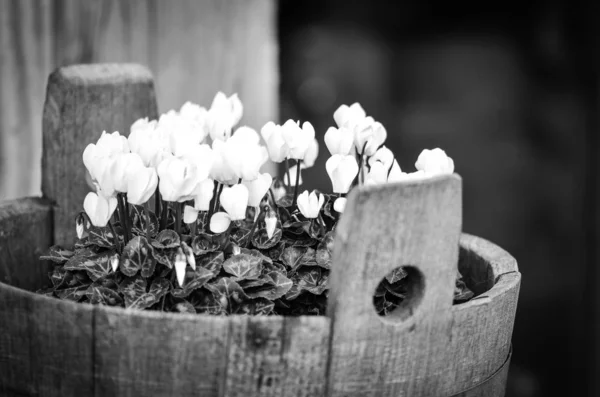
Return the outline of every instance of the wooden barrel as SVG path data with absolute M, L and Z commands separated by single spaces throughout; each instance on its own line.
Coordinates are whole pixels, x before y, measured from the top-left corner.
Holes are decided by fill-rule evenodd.
M 47 284 L 48 265 L 37 259 L 53 242 L 69 243 L 73 237 L 72 217 L 79 208 L 86 190 L 80 163 L 84 144 L 96 138 L 98 129 L 115 130 L 143 115 L 156 116 L 151 75 L 136 65 L 91 65 L 60 69 L 50 77 L 44 116 L 44 198 L 29 198 L 0 203 L 0 396 L 335 396 L 503 396 L 511 351 L 510 344 L 521 277 L 514 259 L 502 249 L 480 238 L 461 234 L 461 178 L 453 175 L 423 181 L 355 189 L 349 196 L 344 214 L 337 228 L 327 316 L 232 316 L 224 317 L 129 310 L 63 301 L 30 292 Z M 388 317 L 379 317 L 373 305 L 373 293 L 384 276 L 397 266 L 409 266 L 413 279 L 407 300 Z M 464 304 L 452 305 L 457 262 L 465 280 L 478 296 Z

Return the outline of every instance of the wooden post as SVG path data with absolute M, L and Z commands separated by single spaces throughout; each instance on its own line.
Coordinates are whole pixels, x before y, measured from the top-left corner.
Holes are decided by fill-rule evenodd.
M 54 243 L 67 247 L 73 244 L 75 237 L 74 218 L 82 208 L 84 196 L 90 191 L 85 179 L 86 172 L 82 158 L 83 151 L 88 144 L 96 141 L 104 130 L 109 134 L 116 130 L 128 136 L 130 125 L 136 120 L 143 117 L 157 118 L 157 110 L 152 75 L 147 69 L 139 65 L 129 64 L 99 64 L 95 65 L 76 65 L 58 69 L 49 76 L 46 101 L 44 106 L 43 121 L 42 194 L 54 203 Z

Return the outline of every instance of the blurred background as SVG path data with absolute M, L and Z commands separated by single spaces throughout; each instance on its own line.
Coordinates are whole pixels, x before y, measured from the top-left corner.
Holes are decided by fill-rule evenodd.
M 208 106 L 215 91 L 238 92 L 247 108 L 245 123 L 256 128 L 279 114 L 280 121 L 290 118 L 312 121 L 322 146 L 318 164 L 304 174 L 305 187 L 331 190 L 324 166 L 327 156 L 322 134 L 333 124 L 332 113 L 339 105 L 360 102 L 369 114 L 383 123 L 388 132 L 388 146 L 395 152 L 403 171 L 414 171 L 414 163 L 422 148 L 442 147 L 453 158 L 464 183 L 464 230 L 497 243 L 517 258 L 523 278 L 513 340 L 514 348 L 507 395 L 511 397 L 599 395 L 597 371 L 599 302 L 596 267 L 598 163 L 598 55 L 600 47 L 597 6 L 581 1 L 539 1 L 468 3 L 435 1 L 331 0 L 280 1 L 275 8 L 269 0 L 227 1 L 176 2 L 138 1 L 83 2 L 64 0 L 24 1 L 0 0 L 0 127 L 0 199 L 39 194 L 40 123 L 46 77 L 55 66 L 78 62 L 133 60 L 150 66 L 156 77 L 160 111 L 179 106 L 188 99 Z M 57 15 L 68 15 L 76 27 L 66 31 Z M 267 18 L 258 28 L 243 24 L 255 17 Z M 261 95 L 261 87 L 277 87 L 278 94 Z M 103 27 L 103 35 L 88 34 L 89 26 Z M 219 10 L 217 14 L 199 11 L 199 4 Z M 206 44 L 205 35 L 217 37 L 217 44 Z M 23 28 L 35 32 L 30 39 L 21 35 Z M 214 61 L 232 53 L 225 63 Z M 139 13 L 153 17 L 140 22 Z

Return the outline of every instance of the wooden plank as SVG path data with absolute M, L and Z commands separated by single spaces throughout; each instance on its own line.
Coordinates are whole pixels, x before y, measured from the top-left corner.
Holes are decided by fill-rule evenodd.
M 268 121 L 278 119 L 278 53 L 276 37 L 276 2 L 272 0 L 176 0 L 167 2 L 156 0 L 125 1 L 119 0 L 106 0 L 99 2 L 72 0 L 0 0 L 0 51 L 3 55 L 0 67 L 0 199 L 39 194 L 40 179 L 40 162 L 42 142 L 39 121 L 41 117 L 47 76 L 57 67 L 72 64 L 102 62 L 135 62 L 148 66 L 155 76 L 161 112 L 180 107 L 188 99 L 208 107 L 218 89 L 230 94 L 237 92 L 244 103 L 244 116 L 241 123 L 259 129 Z
M 227 346 L 229 325 L 226 317 L 131 311 L 116 308 L 98 307 L 94 329 L 95 345 L 95 392 L 94 396 L 148 396 L 153 395 L 176 396 L 220 396 L 227 360 Z
M 25 198 L 15 200 L 0 202 L 0 282 L 12 285 L 27 290 L 37 290 L 50 283 L 47 274 L 52 269 L 49 263 L 39 261 L 39 258 L 52 243 L 52 207 L 48 201 L 40 198 Z
M 310 317 L 306 316 L 294 318 L 232 316 L 231 321 L 229 352 L 224 394 L 229 397 L 240 396 L 271 396 L 275 397 L 286 396 L 324 396 L 330 326 L 329 319 L 322 317 Z
M 58 69 L 49 77 L 46 101 L 44 107 L 43 124 L 42 189 L 43 195 L 55 203 L 54 222 L 54 236 L 56 244 L 68 247 L 75 241 L 74 217 L 82 209 L 83 199 L 90 189 L 86 182 L 82 156 L 83 151 L 88 144 L 96 141 L 103 131 L 111 132 L 115 131 L 128 132 L 131 124 L 140 117 L 156 118 L 157 114 L 153 83 L 151 73 L 143 66 L 132 64 L 98 64 L 94 65 L 76 65 Z
M 438 339 L 439 332 L 448 321 L 452 301 L 462 217 L 461 196 L 461 179 L 453 175 L 416 182 L 356 189 L 351 192 L 345 212 L 337 228 L 334 256 L 330 280 L 329 315 L 333 320 L 329 390 L 332 396 L 404 395 L 419 396 L 436 389 L 438 380 L 430 369 L 432 359 L 445 349 Z M 423 275 L 425 286 L 420 303 L 412 307 L 413 315 L 404 320 L 379 317 L 373 307 L 372 296 L 379 282 L 394 268 L 406 265 L 415 266 Z
M 451 397 L 478 397 L 501 396 L 505 395 L 506 386 L 510 365 L 510 354 L 500 369 L 497 371 L 490 377 L 481 383 L 469 389 L 454 395 Z

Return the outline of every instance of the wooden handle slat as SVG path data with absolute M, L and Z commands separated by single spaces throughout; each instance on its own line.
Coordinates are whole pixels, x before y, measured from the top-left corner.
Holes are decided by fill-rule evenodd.
M 415 182 L 355 189 L 350 195 L 344 214 L 337 228 L 331 279 L 329 315 L 333 319 L 330 378 L 329 383 L 331 396 L 364 395 L 411 395 L 411 389 L 417 390 L 428 375 L 428 356 L 440 356 L 435 350 L 444 348 L 436 342 L 436 333 L 446 325 L 450 316 L 457 265 L 462 216 L 461 197 L 461 179 L 456 174 Z M 373 305 L 373 295 L 379 282 L 394 268 L 407 265 L 415 267 L 422 273 L 425 285 L 421 301 L 404 322 L 378 316 Z
M 146 67 L 134 64 L 95 64 L 91 65 L 75 65 L 58 69 L 49 76 L 46 100 L 44 107 L 43 120 L 42 194 L 55 203 L 54 222 L 54 243 L 65 246 L 71 246 L 75 238 L 74 218 L 78 212 L 82 210 L 83 199 L 90 190 L 86 182 L 82 154 L 87 145 L 96 141 L 103 131 L 111 132 L 118 131 L 127 136 L 131 123 L 142 117 L 157 118 L 157 109 L 152 76 Z

